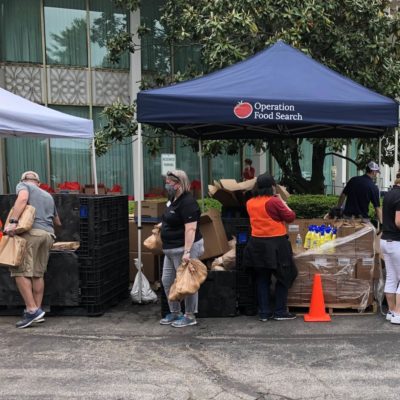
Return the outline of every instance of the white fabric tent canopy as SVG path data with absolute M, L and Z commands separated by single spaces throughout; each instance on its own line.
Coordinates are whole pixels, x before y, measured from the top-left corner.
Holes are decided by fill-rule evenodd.
M 74 138 L 93 139 L 94 134 L 93 125 L 93 121 L 86 119 L 73 116 L 42 106 L 0 88 L 0 136 L 35 136 L 40 135 L 45 137 L 60 138 Z
M 93 121 L 88 119 L 81 118 L 69 115 L 37 104 L 0 88 L 0 137 L 30 137 L 53 138 L 79 138 L 92 140 L 92 154 L 93 178 L 96 192 L 97 194 L 97 179 L 95 158 L 94 135 Z

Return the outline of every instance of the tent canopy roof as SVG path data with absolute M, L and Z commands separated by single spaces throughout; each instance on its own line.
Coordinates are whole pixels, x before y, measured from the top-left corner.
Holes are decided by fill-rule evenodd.
M 0 137 L 9 136 L 36 136 L 59 138 L 77 138 L 92 139 L 94 135 L 93 125 L 93 121 L 86 119 L 73 116 L 42 106 L 0 88 Z
M 266 138 L 290 136 L 299 137 L 380 137 L 388 128 L 398 126 L 399 114 L 399 106 L 397 102 L 368 89 L 337 73 L 281 41 L 244 61 L 200 78 L 158 89 L 143 91 L 138 94 L 138 121 L 171 130 L 193 138 L 214 139 L 243 138 Z

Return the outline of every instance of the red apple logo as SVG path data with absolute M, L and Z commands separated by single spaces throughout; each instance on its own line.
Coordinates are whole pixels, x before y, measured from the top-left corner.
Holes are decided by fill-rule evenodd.
M 247 118 L 252 114 L 253 110 L 253 108 L 251 104 L 247 102 L 243 102 L 241 101 L 235 106 L 233 111 L 234 111 L 235 116 L 241 119 L 243 119 Z

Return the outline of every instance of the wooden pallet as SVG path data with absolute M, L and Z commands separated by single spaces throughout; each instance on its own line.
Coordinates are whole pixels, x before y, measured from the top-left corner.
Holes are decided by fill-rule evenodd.
M 369 305 L 366 309 L 361 312 L 359 311 L 358 306 L 350 303 L 337 303 L 339 304 L 329 303 L 325 304 L 325 308 L 330 315 L 367 315 L 376 314 L 378 311 L 378 304 L 375 300 L 373 303 Z M 288 305 L 290 311 L 294 312 L 299 315 L 303 315 L 309 312 L 309 303 L 292 303 Z

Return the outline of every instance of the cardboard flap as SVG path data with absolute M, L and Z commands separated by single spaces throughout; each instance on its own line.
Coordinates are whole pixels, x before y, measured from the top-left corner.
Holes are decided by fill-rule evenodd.
M 222 205 L 227 207 L 232 206 L 238 206 L 239 204 L 238 200 L 236 198 L 233 193 L 222 189 L 218 189 L 214 194 L 212 197 L 219 201 Z
M 216 188 L 221 189 L 222 188 L 219 182 L 215 180 L 213 180 L 213 184 Z
M 213 195 L 217 192 L 218 188 L 216 186 L 212 185 L 208 185 L 208 192 L 211 197 L 213 197 Z
M 252 178 L 254 179 L 247 180 L 242 182 L 240 182 L 237 184 L 240 189 L 240 190 L 244 191 L 248 191 L 253 189 L 256 183 L 256 178 Z
M 276 190 L 279 195 L 280 193 L 280 195 L 284 201 L 288 201 L 287 200 L 290 196 L 289 192 L 287 191 L 285 187 L 280 185 L 276 185 Z
M 238 183 L 235 179 L 220 179 L 220 183 L 223 189 L 225 189 L 232 192 L 237 190 L 241 190 L 241 189 Z

